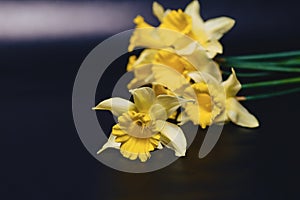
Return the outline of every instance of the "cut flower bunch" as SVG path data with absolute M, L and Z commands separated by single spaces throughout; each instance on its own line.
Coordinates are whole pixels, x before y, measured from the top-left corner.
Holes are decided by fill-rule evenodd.
M 153 26 L 146 22 L 142 16 L 137 16 L 134 20 L 136 27 L 129 41 L 128 52 L 132 51 L 137 47 L 145 49 L 138 56 L 134 55 L 130 56 L 127 66 L 127 71 L 132 72 L 135 76 L 127 85 L 129 90 L 133 97 L 133 102 L 117 97 L 101 101 L 93 110 L 110 110 L 117 118 L 117 124 L 113 126 L 109 139 L 97 153 L 101 153 L 108 148 L 118 148 L 123 156 L 132 160 L 138 159 L 143 162 L 147 161 L 151 156 L 150 152 L 164 148 L 169 148 L 174 150 L 176 156 L 185 156 L 187 145 L 185 134 L 180 126 L 190 121 L 194 124 L 204 129 L 214 124 L 222 124 L 230 121 L 239 126 L 250 128 L 258 127 L 259 123 L 255 116 L 248 111 L 240 102 L 247 100 L 269 97 L 299 91 L 296 87 L 292 90 L 268 94 L 260 94 L 252 96 L 238 96 L 238 92 L 243 89 L 300 82 L 299 78 L 292 78 L 243 84 L 239 82 L 237 75 L 252 77 L 260 76 L 270 77 L 274 71 L 291 72 L 300 70 L 294 66 L 300 63 L 300 52 L 246 56 L 216 57 L 224 51 L 219 39 L 234 26 L 235 22 L 231 17 L 220 17 L 204 21 L 200 15 L 200 5 L 198 1 L 194 0 L 183 10 L 172 10 L 166 9 L 157 2 L 153 3 L 153 12 L 160 23 L 157 27 Z M 245 73 L 236 73 L 233 67 L 239 70 L 249 70 Z M 250 69 L 256 71 L 250 73 Z

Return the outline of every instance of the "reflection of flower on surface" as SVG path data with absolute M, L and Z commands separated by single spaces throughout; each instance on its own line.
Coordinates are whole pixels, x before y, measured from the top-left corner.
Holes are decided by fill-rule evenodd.
M 186 149 L 186 139 L 181 129 L 177 125 L 167 122 L 167 118 L 173 114 L 180 105 L 180 101 L 177 97 L 168 95 L 161 95 L 155 96 L 156 92 L 152 89 L 147 87 L 136 89 L 131 91 L 134 99 L 134 103 L 120 98 L 112 98 L 101 102 L 93 109 L 98 110 L 110 110 L 114 115 L 118 116 L 118 123 L 113 127 L 112 132 L 108 141 L 98 153 L 99 153 L 109 147 L 118 148 L 124 157 L 134 160 L 138 158 L 143 162 L 150 158 L 150 152 L 157 148 L 157 149 L 162 148 L 162 144 L 174 150 L 176 156 L 184 156 Z

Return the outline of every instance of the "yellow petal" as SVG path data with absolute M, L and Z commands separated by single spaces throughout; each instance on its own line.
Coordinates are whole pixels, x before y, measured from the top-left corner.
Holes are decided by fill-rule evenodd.
M 134 23 L 136 24 L 136 28 L 148 28 L 153 27 L 151 25 L 145 22 L 143 17 L 139 15 L 134 19 Z
M 217 86 L 221 84 L 220 83 L 215 77 L 208 73 L 200 71 L 194 71 L 196 72 L 191 72 L 187 75 L 190 77 L 196 82 L 203 82 L 209 85 L 208 86 L 208 87 L 211 85 Z M 220 85 L 219 87 L 221 87 Z M 211 88 L 209 88 L 207 88 L 209 89 Z
M 184 12 L 190 16 L 191 16 L 192 20 L 192 28 L 194 33 L 203 36 L 201 37 L 206 36 L 205 32 L 204 31 L 204 24 L 203 20 L 200 15 L 200 5 L 198 1 L 196 0 L 194 0 L 187 6 Z
M 154 63 L 164 65 L 173 69 L 174 69 L 180 73 L 182 73 L 187 69 L 195 71 L 194 67 L 183 57 L 172 52 L 163 50 L 159 50 L 161 51 L 158 51 L 155 57 Z
M 186 36 L 192 37 L 192 21 L 191 17 L 180 10 L 176 11 L 177 10 L 173 10 L 167 13 L 167 14 L 160 25 L 157 29 L 157 31 L 161 40 L 163 44 L 169 47 L 170 46 L 176 46 L 177 41 L 181 38 Z
M 136 28 L 133 33 L 130 39 L 130 43 L 128 49 L 128 51 L 133 51 L 135 47 L 145 47 L 150 48 L 157 49 L 161 48 L 166 47 L 159 36 L 159 34 L 155 27 L 152 26 L 145 22 L 143 17 L 139 16 L 137 16 L 134 20 L 134 21 L 136 24 Z
M 115 141 L 119 143 L 123 143 L 127 141 L 127 139 L 128 141 L 131 136 L 126 134 L 121 136 L 116 137 Z
M 134 66 L 135 62 L 136 63 L 137 58 L 134 54 L 133 56 L 130 56 L 129 59 L 126 69 L 128 70 L 126 71 L 130 71 L 133 70 Z
M 135 68 L 134 73 L 135 78 L 137 78 L 139 80 L 144 80 L 145 83 L 147 78 L 148 80 L 149 79 L 148 77 L 152 76 L 151 75 L 152 70 L 151 72 L 152 64 L 150 63 L 148 64 L 144 64 L 139 66 Z
M 142 67 L 147 64 L 151 64 L 153 62 L 158 51 L 159 50 L 153 49 L 146 49 L 145 48 L 139 56 L 137 60 L 136 57 L 137 56 L 132 56 L 129 58 L 129 62 L 127 68 L 128 72 L 130 68 L 131 71 L 132 70 L 139 69 L 137 68 Z
M 167 66 L 157 64 L 152 67 L 152 71 L 154 78 L 155 82 L 159 84 L 164 85 L 173 91 L 180 90 L 188 83 L 187 79 L 180 73 L 176 70 Z
M 153 78 L 151 69 L 152 65 L 151 62 L 153 62 L 155 54 L 156 54 L 157 50 L 147 49 L 143 51 L 137 60 L 133 63 L 129 63 L 128 67 L 133 71 L 134 75 L 134 80 L 133 78 L 127 86 L 129 90 L 130 89 L 131 89 L 140 87 L 154 81 Z
M 164 16 L 164 11 L 165 13 L 163 6 L 156 2 L 153 2 L 153 7 L 152 5 L 153 14 L 160 20 L 158 21 L 162 21 Z
M 184 115 L 186 117 L 182 118 L 185 120 L 180 119 L 182 120 L 179 120 L 183 122 L 179 125 L 181 125 L 189 120 L 186 119 L 188 119 L 192 121 L 194 125 L 199 125 L 200 123 L 200 115 L 198 103 L 194 102 L 196 103 L 189 103 L 184 106 L 185 110 L 184 109 L 184 114 L 182 114 L 181 119 Z M 209 122 L 210 123 L 206 125 L 208 125 L 211 123 Z
M 108 140 L 97 153 L 98 154 L 102 153 L 102 152 L 108 148 L 112 148 L 119 149 L 120 147 L 120 143 L 117 143 L 115 140 L 116 138 L 117 137 L 111 134 L 109 138 L 108 139 Z
M 155 121 L 158 120 L 166 120 L 168 117 L 166 109 L 160 104 L 156 103 L 154 104 L 153 104 L 149 110 L 149 114 L 151 118 L 151 120 Z
M 235 98 L 228 98 L 226 104 L 227 104 L 226 106 L 227 114 L 230 120 L 234 123 L 241 126 L 245 127 L 254 128 L 259 126 L 259 122 L 258 121 L 253 115 L 249 113 L 247 109 L 242 106 Z
M 210 58 L 214 58 L 217 53 L 222 54 L 223 52 L 223 48 L 220 42 L 216 40 L 210 40 L 210 41 L 204 44 L 203 44 L 205 48 L 207 51 L 207 56 Z
M 162 105 L 166 111 L 168 118 L 171 115 L 183 104 L 190 101 L 176 96 L 164 95 L 159 95 L 156 100 L 155 103 Z
M 225 33 L 231 29 L 234 25 L 235 24 L 235 20 L 232 19 L 227 17 L 218 17 L 220 18 L 216 18 L 208 20 L 205 23 L 205 28 L 208 33 L 209 37 L 209 39 L 213 40 L 217 40 L 221 38 L 223 35 Z
M 119 116 L 126 112 L 130 110 L 134 110 L 136 109 L 135 105 L 131 102 L 127 100 L 121 98 L 115 97 L 116 98 L 111 98 L 103 101 L 99 103 L 96 107 L 93 108 L 93 110 L 110 110 L 115 116 Z
M 137 77 L 133 78 L 129 83 L 127 86 L 128 89 L 130 90 L 141 87 L 153 82 L 154 80 L 152 75 L 147 76 L 149 77 L 145 77 L 145 79 L 141 79 Z
M 186 36 L 181 38 L 179 39 L 181 40 L 177 40 L 176 44 L 174 44 L 175 51 L 179 56 L 183 56 L 193 54 L 196 49 L 198 48 L 204 51 L 205 51 L 204 47 L 201 46 L 198 42 L 193 40 L 192 38 Z
M 144 21 L 143 17 L 139 16 L 137 17 L 136 17 L 134 21 L 136 24 L 136 28 L 133 33 L 130 39 L 130 43 L 128 47 L 128 51 L 133 51 L 135 47 L 140 46 L 138 47 L 158 48 L 162 47 L 162 44 L 159 37 L 158 38 L 158 34 L 155 28 L 145 22 Z
M 151 156 L 149 152 L 147 152 L 143 154 L 141 153 L 139 154 L 139 158 L 141 162 L 146 162 L 148 158 L 152 157 Z
M 169 89 L 165 86 L 157 83 L 156 82 L 152 82 L 152 86 L 153 90 L 154 91 L 156 96 L 163 95 L 163 94 L 165 95 L 169 95 L 174 96 L 174 93 Z
M 129 52 L 133 51 L 135 47 L 158 48 L 157 49 L 166 47 L 162 42 L 158 35 L 158 33 L 154 27 L 150 28 L 136 28 L 133 33 L 130 39 L 130 43 L 128 49 Z
M 242 86 L 241 85 L 236 76 L 236 74 L 233 68 L 232 69 L 232 73 L 228 78 L 227 80 L 222 83 L 223 86 L 225 90 L 227 98 L 228 97 L 235 97 L 237 93 L 238 93 Z
M 175 155 L 178 156 L 185 156 L 187 145 L 186 139 L 184 134 L 180 127 L 177 126 L 177 125 L 164 121 L 159 120 L 158 122 L 157 120 L 157 128 L 160 129 L 161 135 L 161 140 L 164 145 L 169 148 L 175 151 Z
M 223 80 L 222 79 L 221 71 L 218 64 L 211 59 L 207 56 L 207 52 L 201 48 L 198 44 L 195 49 L 189 54 L 183 54 L 187 52 L 185 51 L 180 51 L 176 52 L 179 53 L 181 55 L 193 65 L 197 70 L 198 71 L 210 74 L 212 76 L 219 81 Z
M 112 129 L 112 133 L 111 134 L 118 137 L 126 135 L 127 133 L 121 128 L 119 124 L 115 124 L 117 125 L 114 125 Z
M 198 1 L 196 0 L 191 0 L 193 1 L 186 6 L 188 7 L 186 7 L 184 12 L 191 16 L 194 19 L 192 20 L 196 20 L 198 22 L 203 22 L 202 18 L 200 16 L 200 5 Z
M 155 81 L 153 76 L 152 75 L 152 67 L 154 63 L 166 65 L 172 67 L 178 71 L 182 71 L 186 68 L 190 69 L 192 66 L 183 58 L 177 55 L 166 50 L 146 49 L 141 54 L 137 60 L 136 59 L 134 63 L 129 62 L 128 66 L 134 73 L 134 78 L 128 85 L 128 89 L 136 88 L 149 83 L 153 83 Z M 133 56 L 132 61 L 134 58 Z
M 141 112 L 148 113 L 149 108 L 151 107 L 155 100 L 155 96 L 154 92 L 152 88 L 144 87 L 143 88 L 133 89 L 135 90 L 130 90 L 131 94 L 132 93 L 134 101 L 134 105 L 135 104 L 138 111 Z

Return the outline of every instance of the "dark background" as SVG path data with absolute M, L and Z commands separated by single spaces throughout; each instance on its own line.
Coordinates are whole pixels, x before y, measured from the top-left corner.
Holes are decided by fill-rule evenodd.
M 187 153 L 187 157 L 179 159 L 171 165 L 159 171 L 143 174 L 130 174 L 116 171 L 101 164 L 89 154 L 79 139 L 73 122 L 71 106 L 72 87 L 78 70 L 83 60 L 94 47 L 113 33 L 61 38 L 46 38 L 19 40 L 0 39 L 1 136 L 0 199 L 91 199 L 199 199 L 203 200 L 246 199 L 299 199 L 299 164 L 299 106 L 300 94 L 288 95 L 269 99 L 245 102 L 245 106 L 258 117 L 261 125 L 258 129 L 241 128 L 231 124 L 226 125 L 219 141 L 211 153 L 203 159 L 199 159 L 197 155 L 205 134 L 201 130 Z M 236 19 L 236 27 L 222 39 L 225 55 L 236 55 L 296 50 L 300 48 L 299 0 L 272 1 L 246 0 L 242 1 L 226 0 L 201 0 L 202 14 L 204 19 L 225 15 Z M 137 14 L 141 14 L 151 22 L 157 23 L 151 15 L 151 1 L 146 0 Z M 190 1 L 180 0 L 176 1 L 160 1 L 166 8 L 182 8 Z M 123 74 L 126 62 L 122 64 L 118 73 Z M 109 98 L 109 90 L 103 92 L 102 98 Z M 244 82 L 256 81 L 245 78 Z M 127 1 L 132 3 L 141 1 Z M 133 28 L 133 24 L 127 28 Z

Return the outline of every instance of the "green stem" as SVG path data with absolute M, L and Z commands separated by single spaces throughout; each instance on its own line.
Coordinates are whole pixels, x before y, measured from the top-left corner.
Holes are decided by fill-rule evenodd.
M 230 63 L 247 64 L 259 65 L 270 66 L 283 67 L 281 66 L 288 67 L 296 67 L 300 66 L 300 60 L 298 57 L 296 58 L 289 59 L 277 61 L 251 61 L 233 60 L 229 60 L 226 62 Z
M 250 88 L 259 87 L 270 86 L 279 85 L 295 83 L 299 83 L 300 81 L 300 77 L 295 77 L 297 78 L 292 78 L 276 80 L 268 81 L 259 82 L 244 84 L 243 83 L 242 88 Z
M 247 55 L 243 56 L 235 56 L 225 57 L 225 59 L 245 60 L 251 60 L 264 59 L 281 58 L 297 56 L 300 56 L 300 51 L 291 51 L 289 52 L 272 53 L 264 54 Z
M 224 61 L 227 63 L 223 63 L 222 66 L 225 67 L 232 67 L 240 69 L 246 69 L 257 70 L 270 71 L 287 72 L 300 72 L 300 68 L 284 67 L 277 66 L 265 64 L 262 62 L 263 63 L 258 63 L 240 62 L 230 62 Z
M 296 93 L 296 92 L 300 92 L 300 88 L 296 88 L 292 89 L 286 90 L 283 91 L 270 93 L 257 95 L 247 96 L 242 99 L 244 100 L 253 100 L 262 99 L 278 96 L 289 94 Z
M 271 74 L 268 72 L 259 72 L 257 73 L 236 73 L 238 77 L 261 77 L 266 76 Z M 222 71 L 222 73 L 226 75 L 230 75 L 231 73 L 232 72 Z
M 277 62 L 275 63 L 279 65 L 290 66 L 300 66 L 300 59 L 298 56 L 297 58 L 284 60 L 282 61 Z
M 269 66 L 282 67 L 282 66 L 287 67 L 296 67 L 300 66 L 300 58 L 299 57 L 295 58 L 289 59 L 277 61 L 247 61 L 231 59 L 219 59 L 220 62 L 226 65 L 242 65 L 246 64 L 257 65 Z M 219 60 L 217 59 L 216 59 L 217 61 Z

